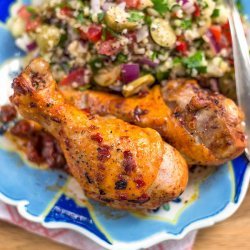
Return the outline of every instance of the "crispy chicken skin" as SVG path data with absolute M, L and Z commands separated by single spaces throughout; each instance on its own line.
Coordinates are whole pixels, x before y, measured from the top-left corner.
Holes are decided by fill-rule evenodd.
M 63 93 L 68 100 L 76 106 L 80 108 L 90 108 L 92 112 L 101 115 L 111 114 L 119 118 L 142 127 L 149 127 L 158 131 L 164 139 L 178 150 L 185 158 L 189 165 L 197 164 L 204 165 L 218 165 L 226 162 L 236 157 L 243 152 L 246 142 L 241 123 L 243 118 L 239 109 L 233 101 L 219 94 L 213 94 L 201 88 L 195 80 L 178 80 L 168 82 L 162 90 L 159 86 L 155 86 L 145 97 L 137 97 L 124 98 L 120 96 L 102 92 L 90 91 L 83 92 L 71 90 L 64 90 Z
M 244 117 L 242 112 L 232 100 L 218 93 L 213 93 L 207 90 L 201 89 L 197 82 L 193 80 L 181 80 L 177 81 L 171 81 L 162 89 L 163 97 L 168 106 L 172 109 L 177 120 L 194 138 L 197 144 L 202 144 L 210 151 L 217 161 L 219 163 L 224 163 L 235 158 L 243 152 L 246 146 L 246 138 L 244 132 L 244 128 L 242 124 Z
M 10 99 L 24 118 L 38 122 L 58 140 L 66 158 L 70 171 L 83 188 L 87 196 L 119 209 L 153 209 L 178 196 L 185 189 L 188 178 L 188 171 L 186 162 L 176 150 L 162 140 L 159 134 L 153 129 L 134 126 L 116 118 L 106 117 L 90 114 L 87 110 L 83 111 L 65 102 L 64 98 L 58 90 L 50 72 L 48 63 L 39 58 L 32 61 L 19 77 L 13 81 L 14 94 Z

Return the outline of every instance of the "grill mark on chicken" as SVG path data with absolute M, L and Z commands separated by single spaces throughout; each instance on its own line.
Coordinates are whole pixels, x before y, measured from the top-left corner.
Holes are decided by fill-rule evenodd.
M 123 180 L 118 180 L 115 184 L 115 189 L 118 190 L 125 190 L 127 187 L 127 181 L 122 179 Z
M 30 72 L 30 76 L 32 84 L 32 85 L 36 90 L 40 90 L 45 88 L 46 86 L 46 82 L 43 75 L 42 75 L 37 72 L 30 71 L 32 72 Z

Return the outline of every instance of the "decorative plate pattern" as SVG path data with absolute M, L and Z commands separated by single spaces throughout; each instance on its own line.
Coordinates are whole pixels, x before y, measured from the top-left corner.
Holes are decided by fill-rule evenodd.
M 190 175 L 190 180 L 187 190 L 177 199 L 162 206 L 159 210 L 146 214 L 130 213 L 122 211 L 116 211 L 101 205 L 91 200 L 87 200 L 77 182 L 71 177 L 60 171 L 41 169 L 29 163 L 21 153 L 16 153 L 15 146 L 4 137 L 0 135 L 0 199 L 9 204 L 17 206 L 19 213 L 27 219 L 39 223 L 48 228 L 67 228 L 75 230 L 87 236 L 107 249 L 131 250 L 150 246 L 164 240 L 171 239 L 180 239 L 190 231 L 211 225 L 228 217 L 236 211 L 243 199 L 247 189 L 250 177 L 250 171 L 248 166 L 248 161 L 244 155 L 235 160 L 216 169 L 210 168 L 194 168 Z M 21 69 L 23 53 L 16 47 L 14 41 L 5 25 L 14 2 L 13 0 L 0 1 L 0 52 L 0 68 L 1 82 L 0 105 L 8 101 L 8 96 L 11 92 L 10 85 L 13 78 Z M 247 4 L 248 0 L 244 0 L 246 12 L 250 13 L 250 4 Z M 28 1 L 21 1 L 28 4 Z

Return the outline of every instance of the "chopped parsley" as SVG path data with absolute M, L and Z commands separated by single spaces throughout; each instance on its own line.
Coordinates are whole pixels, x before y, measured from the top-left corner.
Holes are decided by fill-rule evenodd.
M 65 42 L 67 41 L 68 37 L 66 33 L 65 33 L 61 35 L 58 45 L 61 47 L 64 46 Z
M 80 12 L 76 18 L 78 22 L 83 23 L 84 23 L 84 16 L 82 12 L 81 13 Z
M 161 71 L 157 71 L 156 74 L 156 78 L 160 83 L 160 81 L 168 79 L 169 75 L 169 72 L 167 71 L 163 72 Z
M 154 8 L 159 14 L 163 16 L 165 14 L 170 11 L 168 0 L 152 0 L 154 7 Z
M 151 25 L 152 21 L 152 17 L 148 15 L 146 15 L 144 19 L 145 24 L 150 25 Z
M 158 58 L 159 52 L 157 51 L 153 51 L 153 53 L 151 57 L 152 60 L 154 60 Z
M 211 17 L 214 18 L 216 18 L 220 16 L 220 10 L 218 9 L 214 9 L 213 13 Z
M 104 58 L 105 57 L 100 56 L 98 57 L 97 57 L 93 59 L 89 62 L 89 64 L 93 72 L 95 72 L 99 70 L 101 67 L 102 69 Z
M 185 65 L 187 69 L 196 69 L 198 72 L 205 73 L 207 68 L 204 64 L 205 58 L 205 56 L 203 52 L 201 51 L 197 51 L 195 54 L 189 57 L 183 59 L 182 61 L 184 65 Z
M 179 57 L 175 57 L 173 60 L 173 64 L 177 65 L 175 64 L 181 64 L 182 63 L 182 59 Z
M 102 23 L 103 20 L 105 15 L 104 12 L 100 12 L 102 13 L 98 13 L 97 18 L 98 18 L 98 22 L 101 23 Z
M 236 5 L 240 13 L 242 14 L 244 9 L 243 10 L 243 6 L 241 0 L 236 0 Z
M 184 20 L 181 22 L 181 28 L 185 30 L 190 29 L 192 26 L 192 21 L 188 19 Z
M 37 16 L 37 14 L 36 9 L 30 6 L 27 6 L 26 9 L 31 15 L 31 19 L 35 19 Z
M 125 55 L 121 53 L 119 53 L 116 57 L 116 61 L 119 63 L 123 63 L 127 61 L 127 55 Z
M 133 22 L 137 22 L 143 19 L 144 19 L 144 14 L 142 12 L 136 11 L 130 11 L 129 14 L 130 14 L 128 18 L 127 19 L 128 21 Z
M 36 10 L 32 7 L 31 6 L 27 6 L 26 8 L 29 13 L 32 14 L 36 14 Z

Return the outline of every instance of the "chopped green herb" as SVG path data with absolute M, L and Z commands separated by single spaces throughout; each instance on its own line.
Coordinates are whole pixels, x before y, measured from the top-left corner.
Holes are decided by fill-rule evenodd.
M 61 35 L 60 40 L 58 44 L 61 48 L 65 43 L 66 42 L 68 37 L 66 33 L 65 33 Z
M 153 4 L 154 4 L 154 8 L 159 14 L 163 16 L 166 13 L 170 11 L 168 0 L 152 0 Z
M 81 14 L 80 12 L 76 18 L 78 22 L 83 23 L 84 23 L 85 19 L 84 21 L 84 15 L 81 11 Z
M 175 57 L 173 60 L 173 64 L 178 64 L 182 63 L 182 59 L 178 57 Z
M 205 66 L 200 66 L 202 67 L 197 67 L 196 70 L 200 73 L 206 73 L 207 71 L 207 67 Z
M 31 14 L 31 19 L 35 19 L 37 16 L 36 8 L 35 10 L 33 7 L 29 6 L 26 7 L 27 11 Z
M 127 55 L 125 55 L 121 53 L 119 53 L 116 58 L 116 61 L 120 63 L 123 63 L 127 61 Z
M 151 57 L 152 60 L 154 60 L 158 58 L 159 52 L 157 51 L 153 51 L 153 53 Z
M 151 25 L 152 21 L 152 17 L 148 15 L 146 15 L 144 19 L 144 21 L 147 25 Z
M 205 9 L 209 7 L 208 3 L 206 1 L 202 0 L 197 0 L 197 2 L 198 2 L 200 7 L 203 9 Z
M 205 9 L 209 7 L 208 3 L 205 2 L 203 6 L 203 9 Z
M 92 86 L 90 84 L 86 84 L 86 85 L 78 87 L 79 92 L 80 91 L 84 91 L 90 88 Z
M 190 69 L 194 68 L 198 70 L 198 69 L 202 67 L 202 68 L 204 67 L 203 63 L 205 58 L 204 53 L 201 51 L 197 51 L 195 54 L 189 57 L 183 59 L 183 62 L 185 66 L 189 69 Z
M 242 3 L 241 0 L 236 0 L 236 5 L 240 13 L 243 14 L 244 8 Z
M 130 15 L 127 19 L 128 21 L 133 22 L 137 22 L 143 19 L 144 18 L 144 14 L 142 12 L 136 11 L 130 11 L 129 13 Z
M 31 6 L 27 6 L 26 8 L 29 13 L 32 14 L 36 14 L 36 10 L 32 7 Z
M 192 21 L 188 19 L 184 20 L 181 22 L 181 28 L 185 30 L 190 29 L 192 26 Z
M 93 59 L 89 62 L 89 64 L 93 72 L 95 72 L 99 70 L 103 65 L 103 61 L 104 57 L 100 57 L 102 56 L 98 57 L 97 57 Z
M 169 76 L 169 72 L 167 71 L 163 72 L 161 71 L 157 71 L 156 74 L 156 79 L 159 81 L 166 80 Z
M 103 21 L 105 14 L 104 12 L 100 12 L 102 13 L 98 13 L 97 18 L 98 16 L 98 22 L 101 23 Z
M 101 40 L 104 41 L 106 40 L 107 36 L 107 30 L 108 29 L 104 28 L 102 30 Z
M 214 9 L 213 13 L 211 17 L 214 18 L 216 18 L 220 16 L 220 10 L 218 9 Z

